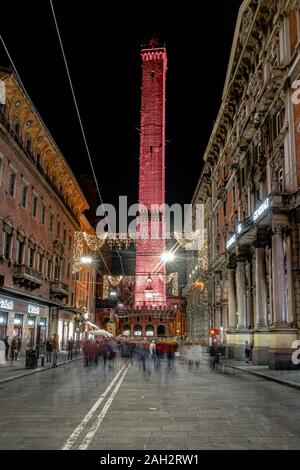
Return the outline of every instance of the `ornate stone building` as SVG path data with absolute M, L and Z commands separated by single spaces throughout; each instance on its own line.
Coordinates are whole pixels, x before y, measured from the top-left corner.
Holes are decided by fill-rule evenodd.
M 75 231 L 92 229 L 83 214 L 88 204 L 72 172 L 26 92 L 14 74 L 8 70 L 0 69 L 0 78 L 5 88 L 5 104 L 1 104 L 0 115 L 0 304 L 0 338 L 8 334 L 10 341 L 14 335 L 20 336 L 23 348 L 32 347 L 43 342 L 50 333 L 58 332 L 63 347 L 69 337 L 74 335 L 74 312 L 85 312 L 78 303 L 81 294 L 88 309 L 93 313 L 94 292 L 92 283 L 87 280 L 81 286 L 77 285 L 77 300 L 75 293 L 75 279 L 72 273 L 72 264 L 74 237 Z
M 245 0 L 240 7 L 220 109 L 204 157 L 204 166 L 195 195 L 196 200 L 205 203 L 207 215 L 208 247 L 209 262 L 207 286 L 210 309 L 210 325 L 226 332 L 225 338 L 229 357 L 244 358 L 245 340 L 253 343 L 253 363 L 258 364 L 268 364 L 272 367 L 293 367 L 291 360 L 292 343 L 299 337 L 300 317 L 300 206 L 300 128 L 299 124 L 300 110 L 298 86 L 300 75 L 300 2 L 293 0 Z

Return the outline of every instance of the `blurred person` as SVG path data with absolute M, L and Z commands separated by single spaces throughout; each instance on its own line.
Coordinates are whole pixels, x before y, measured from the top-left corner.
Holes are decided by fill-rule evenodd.
M 59 339 L 58 334 L 55 333 L 52 338 L 52 342 L 53 358 L 53 367 L 57 367 L 57 363 L 58 355 L 60 351 L 59 346 Z
M 5 360 L 8 361 L 9 347 L 10 347 L 9 344 L 8 339 L 9 341 L 9 336 L 5 336 L 5 339 L 4 337 L 3 341 L 5 345 Z
M 52 353 L 53 349 L 52 344 L 52 339 L 53 338 L 49 337 L 46 343 L 46 362 L 51 362 L 52 360 Z
M 83 348 L 84 358 L 84 366 L 88 366 L 91 364 L 95 354 L 95 347 L 92 340 L 88 339 L 84 342 Z
M 74 341 L 72 337 L 70 337 L 67 344 L 68 358 L 68 360 L 72 360 L 74 344 Z
M 15 337 L 13 337 L 11 343 L 10 347 L 11 349 L 11 361 L 13 361 L 17 359 L 17 351 L 18 345 L 17 341 Z
M 21 339 L 18 335 L 16 338 L 17 342 L 17 349 L 16 356 L 17 354 L 17 359 L 18 361 L 20 357 L 21 347 Z

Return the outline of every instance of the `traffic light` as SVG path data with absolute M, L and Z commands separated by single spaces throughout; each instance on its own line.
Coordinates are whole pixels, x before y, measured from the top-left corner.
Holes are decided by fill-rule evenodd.
M 210 328 L 212 329 L 209 329 L 209 333 L 211 336 L 215 336 L 219 334 L 219 329 L 214 328 Z

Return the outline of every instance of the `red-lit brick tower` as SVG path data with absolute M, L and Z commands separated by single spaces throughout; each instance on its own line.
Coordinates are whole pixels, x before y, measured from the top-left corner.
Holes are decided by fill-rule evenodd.
M 164 217 L 162 213 L 151 209 L 151 205 L 160 206 L 165 203 L 165 97 L 167 60 L 166 49 L 157 45 L 155 40 L 151 40 L 149 46 L 142 47 L 141 55 L 142 59 L 142 83 L 140 153 L 139 178 L 139 204 L 145 206 L 147 210 L 140 209 L 139 231 L 148 234 L 148 239 L 138 239 L 136 245 L 135 307 L 144 305 L 151 306 L 166 306 L 166 272 L 165 265 L 161 263 L 160 256 L 165 250 L 165 241 L 162 236 L 162 229 L 164 225 Z M 152 239 L 151 233 L 150 216 L 152 220 Z M 153 239 L 153 232 L 156 232 L 156 239 Z

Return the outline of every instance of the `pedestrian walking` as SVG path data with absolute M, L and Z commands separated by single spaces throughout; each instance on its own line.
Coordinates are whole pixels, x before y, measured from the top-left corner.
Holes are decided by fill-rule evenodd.
M 87 339 L 84 344 L 83 348 L 84 358 L 84 366 L 89 366 L 92 362 L 95 352 L 95 348 L 93 342 L 89 339 Z
M 245 342 L 245 351 L 246 363 L 249 363 L 250 362 L 252 358 L 251 357 L 251 346 L 247 340 Z
M 46 362 L 51 362 L 52 360 L 52 353 L 53 349 L 52 344 L 52 338 L 48 338 L 47 342 L 46 343 Z
M 57 367 L 57 362 L 59 351 L 60 353 L 59 346 L 59 339 L 58 334 L 55 333 L 53 336 L 52 341 L 53 359 L 53 367 Z
M 5 345 L 5 360 L 8 361 L 9 347 L 10 347 L 9 345 L 9 341 L 8 343 L 9 338 L 10 337 L 6 336 L 5 337 L 3 340 L 3 341 Z
M 149 355 L 150 359 L 154 359 L 156 354 L 156 344 L 154 340 L 152 340 L 149 346 Z
M 17 358 L 19 361 L 21 351 L 21 347 L 22 343 L 21 344 L 21 339 L 18 335 L 17 338 Z
M 167 354 L 167 358 L 168 368 L 171 369 L 173 368 L 174 362 L 175 353 L 173 345 L 167 345 L 166 354 Z
M 68 360 L 72 360 L 74 344 L 74 341 L 72 337 L 71 336 L 67 344 L 68 358 Z
M 12 339 L 10 347 L 11 347 L 11 362 L 12 362 L 17 359 L 17 351 L 18 345 L 17 341 L 15 337 L 12 338 L 14 339 Z

